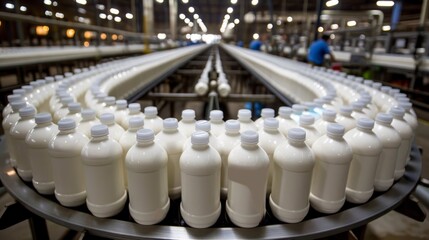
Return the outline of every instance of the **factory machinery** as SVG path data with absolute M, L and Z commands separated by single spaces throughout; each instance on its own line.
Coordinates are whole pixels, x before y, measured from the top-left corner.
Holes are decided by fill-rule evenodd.
M 103 63 L 89 69 L 76 70 L 73 74 L 67 74 L 65 78 L 57 76 L 57 82 L 51 82 L 49 86 L 67 85 L 83 108 L 95 106 L 103 101 L 96 97 L 101 93 L 131 102 L 138 102 L 145 106 L 151 105 L 156 106 L 162 118 L 173 117 L 180 118 L 181 111 L 186 108 L 194 108 L 197 113 L 197 119 L 207 119 L 210 110 L 219 109 L 224 112 L 224 119 L 236 119 L 238 109 L 244 105 L 253 110 L 255 120 L 262 106 L 277 109 L 281 106 L 290 106 L 296 103 L 301 103 L 308 107 L 315 107 L 316 99 L 336 99 L 346 106 L 359 99 L 362 90 L 375 91 L 374 102 L 377 94 L 381 94 L 380 84 L 340 72 L 336 72 L 322 68 L 312 68 L 307 64 L 227 45 L 197 45 L 178 49 L 163 51 L 137 57 L 132 57 Z M 332 214 L 324 214 L 311 209 L 302 222 L 290 224 L 280 222 L 273 216 L 267 200 L 267 211 L 260 225 L 254 228 L 247 229 L 234 226 L 229 219 L 225 211 L 225 200 L 222 201 L 222 213 L 214 226 L 204 229 L 198 229 L 187 226 L 180 215 L 179 205 L 181 199 L 172 201 L 167 217 L 159 224 L 151 226 L 140 225 L 132 220 L 127 207 L 116 216 L 106 219 L 94 217 L 85 206 L 69 208 L 63 206 L 51 195 L 39 195 L 31 184 L 22 180 L 10 163 L 2 140 L 0 168 L 0 179 L 7 190 L 19 203 L 7 207 L 2 216 L 2 228 L 23 220 L 18 217 L 10 218 L 14 215 L 30 219 L 34 237 L 46 238 L 47 234 L 44 218 L 73 230 L 91 236 L 98 236 L 119 239 L 142 238 L 160 239 L 181 238 L 304 238 L 319 238 L 354 230 L 358 237 L 363 237 L 365 224 L 394 209 L 401 211 L 401 203 L 418 212 L 418 208 L 408 199 L 418 184 L 421 171 L 421 157 L 416 145 L 412 144 L 410 159 L 407 164 L 404 176 L 396 181 L 391 188 L 383 192 L 375 192 L 367 203 L 359 204 L 346 203 L 339 212 Z M 47 100 L 36 102 L 39 111 L 50 111 Z M 390 101 L 383 103 L 386 111 L 397 102 L 393 96 Z M 33 84 L 34 92 L 42 84 Z M 422 192 L 421 187 L 417 187 L 417 192 Z M 55 93 L 53 89 L 51 94 L 55 99 Z

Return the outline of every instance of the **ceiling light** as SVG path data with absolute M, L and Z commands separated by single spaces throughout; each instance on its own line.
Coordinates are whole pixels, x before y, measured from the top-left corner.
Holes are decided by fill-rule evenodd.
M 111 37 L 112 40 L 116 41 L 118 38 L 117 34 L 113 34 Z
M 115 8 L 111 8 L 110 10 L 110 14 L 111 13 L 115 15 L 118 15 L 119 14 L 119 10 Z
M 331 40 L 335 39 L 335 34 L 330 34 L 330 38 Z
M 233 23 L 229 23 L 228 26 L 229 29 L 233 29 L 235 26 L 235 24 Z
M 189 7 L 188 10 L 190 13 L 194 13 L 195 10 L 194 7 Z
M 227 9 L 227 13 L 231 14 L 233 12 L 233 8 L 232 7 L 228 7 Z
M 125 16 L 127 19 L 133 19 L 133 14 L 129 13 L 126 13 Z
M 193 27 L 194 26 L 193 22 L 189 22 L 188 25 L 189 27 Z
M 254 33 L 253 35 L 253 39 L 255 39 L 255 40 L 259 38 L 259 34 L 258 33 Z
M 108 16 L 107 14 L 107 19 L 110 20 L 114 19 L 113 18 L 113 16 L 109 14 Z
M 224 19 L 229 20 L 230 19 L 230 15 L 228 14 L 227 13 L 224 17 Z
M 236 4 L 237 2 L 237 0 L 231 0 L 231 4 Z
M 96 8 L 100 10 L 104 10 L 105 8 L 106 7 L 102 4 L 98 4 L 97 3 Z
M 49 32 L 49 27 L 47 26 L 37 26 L 36 29 L 36 34 L 40 36 L 46 36 Z
M 179 13 L 179 17 L 182 21 L 183 20 L 186 18 L 185 14 L 181 13 L 180 15 Z
M 52 4 L 53 6 L 57 6 L 59 4 L 55 1 L 53 1 Z
M 194 14 L 193 17 L 195 19 L 199 19 L 199 15 L 198 14 Z
M 254 7 L 255 6 L 258 4 L 258 0 L 252 0 L 251 3 Z
M 286 20 L 288 21 L 286 22 L 292 22 L 293 20 L 294 19 L 290 16 L 288 16 Z
M 101 19 L 106 19 L 107 15 L 104 13 L 100 13 L 99 16 Z
M 52 1 L 50 0 L 44 0 L 44 4 L 47 5 L 51 5 L 52 3 Z
M 10 9 L 14 9 L 15 5 L 14 7 L 14 4 L 10 3 L 6 3 L 5 6 L 6 8 Z
M 185 18 L 184 21 L 187 25 L 190 21 L 190 19 L 189 18 Z
M 339 25 L 337 24 L 332 24 L 331 27 L 332 30 L 335 30 L 339 28 Z
M 267 25 L 267 29 L 272 29 L 273 28 L 273 24 L 272 23 L 268 23 Z
M 86 12 L 87 11 L 83 8 L 78 8 L 78 12 L 82 14 L 85 14 Z
M 20 11 L 25 12 L 27 11 L 27 7 L 25 6 L 21 6 L 20 9 Z
M 189 1 L 190 0 L 182 0 L 182 3 L 187 4 Z
M 276 22 L 276 24 L 280 26 L 282 23 L 281 19 L 278 19 Z
M 383 27 L 382 25 L 382 30 L 385 31 L 390 31 L 391 29 L 392 28 L 388 25 L 384 25 Z
M 156 0 L 156 2 L 161 3 L 165 2 L 163 1 L 165 0 Z
M 395 2 L 394 4 L 394 1 L 377 1 L 376 4 L 377 6 L 382 7 L 390 7 L 394 6 Z
M 157 35 L 158 39 L 162 40 L 166 39 L 166 36 L 168 36 L 164 33 L 158 33 Z
M 328 7 L 332 7 L 333 6 L 338 5 L 339 1 L 337 0 L 330 0 L 326 2 L 326 6 Z
M 87 3 L 87 1 L 85 0 L 76 0 L 77 3 L 82 5 L 86 5 Z
M 200 19 L 197 19 L 197 23 L 201 24 L 202 23 L 202 19 L 198 18 Z
M 114 21 L 119 23 L 120 21 L 121 23 L 121 18 L 118 16 L 117 15 L 114 19 Z
M 73 38 L 75 34 L 75 30 L 73 29 L 67 29 L 66 32 L 66 36 L 69 38 Z
M 52 12 L 48 10 L 46 10 L 45 13 L 46 16 L 52 16 Z
M 321 32 L 320 33 L 324 31 L 324 28 L 320 26 L 320 28 L 319 26 L 317 30 L 319 31 L 317 32 Z
M 240 22 L 240 21 L 237 17 L 234 21 L 235 24 L 239 24 Z
M 352 27 L 352 26 L 356 26 L 357 22 L 353 20 L 347 22 L 347 26 Z
M 55 17 L 62 19 L 64 18 L 64 14 L 60 12 L 56 12 L 58 13 L 55 13 Z

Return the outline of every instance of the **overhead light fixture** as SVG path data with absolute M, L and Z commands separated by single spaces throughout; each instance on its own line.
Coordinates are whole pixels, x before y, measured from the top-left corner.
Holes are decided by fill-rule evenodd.
M 193 17 L 195 19 L 199 19 L 199 15 L 198 14 L 194 14 Z
M 394 4 L 394 1 L 377 1 L 376 4 L 377 6 L 382 7 L 390 7 L 394 6 L 395 2 Z
M 129 13 L 126 13 L 125 16 L 127 19 L 133 19 L 133 14 Z
M 254 40 L 259 39 L 259 34 L 258 33 L 254 33 L 252 37 L 254 38 L 252 39 L 256 39 Z
M 84 41 L 84 47 L 89 47 L 90 45 L 89 41 Z
M 230 15 L 228 14 L 227 13 L 224 17 L 224 19 L 229 20 L 230 19 Z
M 231 0 L 231 4 L 236 4 L 237 2 L 237 0 Z
M 110 8 L 110 13 L 115 14 L 113 15 L 118 15 L 119 14 L 119 10 L 115 8 Z
M 64 18 L 64 14 L 60 12 L 56 12 L 58 13 L 55 13 L 55 17 L 60 18 L 58 19 L 63 19 Z
M 347 26 L 352 27 L 357 25 L 357 22 L 353 20 L 347 22 Z
M 27 11 L 27 7 L 25 6 L 21 6 L 20 9 L 20 11 L 25 12 Z
M 115 41 L 118 39 L 118 38 L 117 34 L 112 34 L 111 39 Z
M 188 25 L 188 26 L 192 28 L 194 26 L 193 22 L 189 22 Z
M 14 7 L 14 4 L 10 3 L 6 3 L 5 6 L 7 9 L 14 9 L 15 5 Z
M 52 11 L 46 10 L 45 12 L 45 16 L 52 16 L 53 15 Z
M 258 4 L 258 0 L 252 0 L 251 3 L 254 7 L 255 6 Z
M 332 30 L 335 30 L 339 28 L 339 25 L 337 24 L 332 24 L 331 27 Z
M 163 4 L 164 0 L 156 0 L 156 2 L 161 4 L 162 2 Z
M 58 4 L 55 0 L 54 2 L 53 0 L 52 5 L 56 7 Z
M 87 3 L 87 1 L 85 0 L 76 0 L 76 3 L 83 5 L 86 5 Z
M 280 19 L 279 18 L 276 22 L 276 24 L 280 26 L 282 24 L 282 20 Z
M 40 36 L 46 36 L 49 32 L 49 27 L 47 26 L 37 26 L 36 29 L 36 34 Z
M 104 19 L 106 19 L 107 15 L 104 13 L 100 13 L 99 16 L 99 18 Z
M 52 1 L 50 0 L 44 0 L 44 4 L 47 5 L 51 5 L 52 3 Z
M 188 10 L 190 13 L 194 13 L 195 12 L 195 8 L 193 7 L 189 7 Z
M 187 4 L 189 1 L 190 0 L 182 0 L 182 3 Z
M 86 10 L 83 8 L 78 8 L 78 12 L 82 14 L 86 14 Z
M 91 31 L 85 31 L 84 33 L 84 37 L 85 39 L 89 39 L 92 38 L 93 34 Z
M 202 19 L 200 17 L 198 20 L 197 18 L 197 23 L 200 23 L 198 24 L 202 23 Z
M 294 19 L 290 16 L 288 16 L 286 20 L 288 21 L 286 22 L 292 22 L 293 20 Z
M 96 8 L 100 10 L 104 10 L 105 8 L 106 7 L 102 4 L 96 4 Z
M 67 29 L 66 32 L 66 36 L 69 38 L 73 38 L 75 34 L 75 30 L 73 29 Z
M 317 30 L 319 31 L 317 32 L 321 32 L 320 33 L 324 31 L 324 28 L 320 26 L 320 28 L 319 26 Z
M 339 1 L 337 0 L 329 0 L 326 2 L 326 6 L 329 7 L 331 7 L 337 5 L 338 5 Z
M 331 40 L 335 39 L 335 34 L 330 34 L 330 38 Z
M 158 33 L 157 35 L 158 39 L 162 40 L 166 39 L 167 35 L 164 33 Z
M 189 18 L 185 18 L 184 21 L 187 25 L 190 21 L 190 19 Z
M 228 7 L 227 9 L 227 13 L 231 14 L 233 12 L 233 8 L 232 7 Z
M 273 28 L 273 24 L 272 23 L 268 23 L 267 25 L 267 29 L 271 30 Z
M 107 38 L 107 34 L 105 33 L 101 33 L 100 35 L 100 39 L 103 40 L 105 40 Z
M 120 18 L 122 17 L 117 16 L 115 16 L 114 21 L 119 23 L 119 21 L 120 23 L 122 19 Z
M 382 25 L 382 30 L 385 31 L 390 31 L 391 29 L 392 28 L 388 25 L 384 25 L 383 27 Z
M 240 23 L 240 21 L 237 17 L 235 20 L 234 18 L 234 22 L 236 25 Z
M 235 24 L 233 23 L 229 23 L 228 26 L 229 29 L 233 29 L 235 26 Z
M 186 18 L 185 14 L 181 13 L 180 15 L 179 13 L 179 17 L 182 21 L 183 20 Z
M 110 20 L 114 19 L 113 18 L 113 16 L 109 14 L 108 16 L 107 14 L 107 19 Z

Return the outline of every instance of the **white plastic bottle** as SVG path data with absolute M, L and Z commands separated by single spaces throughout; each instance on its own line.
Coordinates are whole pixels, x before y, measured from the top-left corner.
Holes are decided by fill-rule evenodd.
M 286 143 L 286 139 L 284 135 L 278 131 L 279 124 L 278 120 L 274 118 L 265 118 L 263 121 L 263 129 L 259 130 L 258 135 L 259 133 L 259 145 L 267 154 L 269 158 L 270 163 L 269 170 L 269 175 L 267 183 L 267 193 L 268 195 L 271 191 L 272 178 L 273 172 L 274 162 L 273 155 L 276 148 L 282 144 Z
M 221 211 L 220 196 L 221 159 L 219 153 L 209 145 L 209 136 L 207 132 L 198 131 L 192 134 L 191 139 L 192 146 L 186 149 L 180 157 L 180 164 L 182 188 L 180 211 L 184 220 L 189 226 L 197 228 L 205 228 L 209 227 L 215 223 L 220 215 Z
M 261 117 L 256 120 L 255 123 L 259 130 L 263 129 L 264 127 L 264 120 L 267 118 L 273 118 L 275 117 L 275 113 L 274 109 L 268 108 L 263 108 L 261 111 Z
M 210 112 L 210 116 L 211 132 L 212 134 L 217 137 L 224 133 L 225 131 L 225 124 L 223 120 L 223 112 L 220 110 L 213 110 Z
M 404 119 L 405 110 L 400 107 L 392 107 L 389 112 L 393 117 L 392 123 L 391 124 L 394 129 L 398 132 L 401 139 L 401 143 L 398 150 L 394 176 L 395 180 L 399 179 L 404 175 L 405 171 L 405 165 L 407 164 L 407 160 L 410 154 L 413 134 L 413 131 L 411 127 Z
M 145 124 L 145 128 L 151 129 L 154 131 L 155 135 L 159 133 L 162 130 L 163 126 L 163 120 L 158 115 L 158 111 L 156 107 L 152 106 L 147 106 L 149 107 L 145 107 L 144 111 L 145 119 L 144 117 Z
M 74 100 L 71 96 L 68 96 L 61 98 L 61 108 L 57 109 L 53 114 L 53 119 L 54 123 L 58 123 L 59 119 L 60 120 L 67 115 L 69 111 L 68 108 L 68 104 L 69 104 L 75 101 Z
M 100 116 L 100 123 L 106 125 L 109 129 L 109 136 L 116 141 L 119 142 L 121 137 L 124 133 L 125 132 L 123 128 L 120 125 L 115 122 L 114 114 L 112 113 L 105 113 Z
M 353 158 L 350 165 L 346 188 L 346 200 L 353 203 L 365 203 L 372 196 L 374 189 L 374 181 L 378 162 L 382 149 L 382 144 L 372 130 L 374 126 L 374 121 L 368 118 L 360 118 L 357 122 L 357 127 L 344 135 L 344 138 L 350 147 L 353 153 Z
M 353 108 L 349 106 L 342 106 L 344 107 L 340 107 L 339 113 L 336 118 L 335 121 L 339 124 L 340 124 L 345 127 L 345 132 L 347 132 L 356 127 L 356 119 L 351 116 L 352 112 L 353 112 Z
M 115 116 L 115 121 L 125 129 L 126 129 L 125 126 L 122 125 L 122 123 L 128 114 L 129 111 L 127 107 L 127 100 L 121 99 L 116 101 L 116 111 L 114 112 Z
M 376 121 L 374 126 L 373 131 L 379 139 L 383 147 L 378 163 L 375 177 L 374 186 L 375 191 L 385 191 L 389 189 L 392 185 L 394 181 L 394 177 L 395 169 L 399 146 L 401 145 L 401 138 L 397 131 L 391 125 L 393 118 L 390 114 L 382 113 L 378 113 L 376 117 Z
M 221 175 L 221 196 L 226 199 L 228 188 L 228 181 L 227 174 L 228 158 L 229 154 L 234 147 L 240 144 L 240 124 L 238 120 L 227 120 L 225 124 L 225 132 L 218 137 L 219 143 L 219 153 L 221 157 L 222 162 Z
M 87 197 L 86 202 L 88 208 L 94 216 L 104 218 L 114 216 L 122 210 L 127 200 L 127 192 L 124 185 L 122 157 L 122 149 L 119 143 L 109 136 L 109 128 L 105 125 L 97 125 L 91 128 L 91 140 L 83 148 L 81 153 L 85 176 Z M 102 114 L 103 116 L 110 113 Z
M 336 120 L 336 112 L 332 110 L 328 109 L 324 109 L 322 113 L 322 118 L 314 124 L 314 126 L 321 135 L 327 134 L 326 133 L 326 131 L 328 124 L 332 123 L 336 123 L 335 118 Z
M 28 106 L 19 109 L 19 113 L 20 119 L 16 123 L 10 130 L 11 144 L 13 144 L 13 149 L 15 153 L 16 166 L 18 174 L 24 181 L 32 181 L 32 170 L 29 158 L 28 152 L 26 151 L 27 147 L 25 141 L 27 134 L 33 129 L 36 124 L 34 119 L 36 112 L 35 108 Z
M 293 111 L 291 115 L 291 117 L 298 125 L 299 123 L 299 121 L 301 114 L 302 116 L 306 109 L 307 108 L 303 105 L 297 104 L 293 104 L 292 107 L 292 111 Z
M 294 223 L 302 221 L 309 211 L 309 197 L 313 168 L 315 163 L 314 156 L 312 151 L 305 142 L 306 133 L 303 129 L 297 128 L 293 128 L 288 131 L 287 141 L 277 147 L 274 153 L 274 159 L 273 178 L 271 193 L 269 201 L 272 211 L 275 217 L 283 222 Z
M 314 116 L 310 115 L 306 115 L 304 114 L 300 116 L 299 121 L 299 127 L 300 127 L 306 131 L 306 144 L 311 147 L 316 140 L 323 135 L 315 128 L 314 123 L 315 119 Z
M 220 144 L 218 138 L 211 133 L 211 125 L 209 121 L 204 120 L 200 120 L 195 123 L 195 131 L 203 131 L 208 133 L 209 135 L 210 146 L 212 147 L 219 152 L 220 146 Z M 188 138 L 185 142 L 183 146 L 183 151 L 187 148 L 191 146 L 191 138 Z
M 28 154 L 32 170 L 32 174 L 33 178 L 32 181 L 33 185 L 38 192 L 42 194 L 53 194 L 55 189 L 52 166 L 51 160 L 49 156 L 49 144 L 51 140 L 55 137 L 58 132 L 58 126 L 52 123 L 52 118 L 50 113 L 40 113 L 35 116 L 35 122 L 37 125 L 27 134 L 26 139 L 26 143 L 28 147 Z
M 251 120 L 252 113 L 250 110 L 246 109 L 239 109 L 238 114 L 238 120 L 240 123 L 240 132 L 243 132 L 249 130 L 256 131 L 257 133 L 258 129 L 255 123 Z
M 316 210 L 323 213 L 334 213 L 340 210 L 345 201 L 345 190 L 348 176 L 349 168 L 353 155 L 349 146 L 343 137 L 344 133 L 344 127 L 335 123 L 330 123 L 327 128 L 327 134 L 322 136 L 313 144 L 312 148 L 315 158 L 315 165 L 313 173 L 310 196 L 310 202 L 312 207 Z
M 11 104 L 13 102 L 23 100 L 23 98 L 21 95 L 13 94 L 12 94 L 7 96 L 8 101 L 8 105 L 3 109 L 2 114 L 3 119 L 5 119 L 7 116 L 8 115 L 13 112 L 13 110 Z
M 73 119 L 78 125 L 80 123 L 82 119 L 81 112 L 81 104 L 79 103 L 74 102 L 69 104 L 68 105 L 68 113 L 65 117 L 65 118 L 69 118 Z
M 141 105 L 138 103 L 132 103 L 128 105 L 128 115 L 125 116 L 122 120 L 120 125 L 124 127 L 123 128 L 126 130 L 127 128 L 128 130 L 129 118 L 134 117 L 140 117 L 144 118 L 145 117 L 143 113 L 141 111 Z
M 163 120 L 163 129 L 160 133 L 156 135 L 155 140 L 160 145 L 166 150 L 168 158 L 168 187 L 169 195 L 171 199 L 176 199 L 180 197 L 181 191 L 181 185 L 180 166 L 179 159 L 182 154 L 183 150 L 183 145 L 187 138 L 178 130 L 178 123 L 177 119 L 173 118 L 168 118 Z
M 148 129 L 141 129 L 137 131 L 135 138 L 136 144 L 131 147 L 126 156 L 126 169 L 128 181 L 128 189 L 130 202 L 129 207 L 130 214 L 137 223 L 147 225 L 155 224 L 163 220 L 167 214 L 170 206 L 170 201 L 168 195 L 168 174 L 167 167 L 168 159 L 166 151 L 158 144 L 154 140 L 154 134 L 152 130 Z M 131 117 L 130 124 L 134 118 Z M 136 119 L 142 119 L 138 117 Z
M 99 110 L 97 115 L 100 117 L 102 114 L 106 113 L 110 113 L 114 114 L 116 110 L 116 98 L 112 96 L 109 96 L 104 98 L 104 106 Z
M 264 216 L 265 210 L 266 187 L 268 178 L 269 168 L 269 160 L 268 156 L 263 149 L 258 146 L 258 134 L 254 131 L 249 130 L 241 133 L 241 144 L 235 147 L 230 153 L 228 159 L 228 192 L 226 204 L 226 211 L 231 221 L 238 226 L 248 228 L 256 227 L 260 222 Z
M 196 123 L 195 116 L 195 111 L 192 109 L 186 109 L 184 110 L 183 110 L 181 115 L 181 119 L 178 124 L 178 128 L 181 133 L 188 138 L 190 137 L 195 130 L 195 121 Z
M 353 112 L 352 112 L 351 116 L 356 119 L 356 121 L 360 118 L 366 118 L 370 117 L 368 116 L 363 112 L 364 104 L 363 102 L 357 101 L 352 103 Z
M 59 133 L 53 138 L 49 144 L 49 155 L 51 159 L 52 166 L 55 186 L 55 195 L 58 201 L 63 205 L 69 207 L 79 206 L 85 203 L 86 196 L 85 183 L 81 153 L 82 148 L 89 140 L 86 136 L 76 131 L 76 123 L 71 119 L 66 118 L 59 121 L 58 124 Z
M 398 106 L 403 108 L 405 110 L 404 119 L 410 126 L 413 130 L 414 134 L 417 129 L 418 125 L 418 121 L 416 116 L 412 114 L 411 109 L 412 111 L 412 103 L 408 102 L 398 102 Z
M 100 121 L 96 118 L 96 114 L 94 110 L 92 109 L 85 109 L 81 111 L 81 115 L 82 119 L 78 126 L 76 130 L 89 138 L 91 137 L 91 135 L 90 131 L 91 127 L 96 125 L 100 124 Z
M 279 120 L 279 130 L 286 138 L 289 129 L 293 128 L 299 125 L 291 118 L 292 110 L 290 107 L 281 106 L 283 107 L 279 107 L 277 119 Z
M 26 104 L 23 100 L 19 100 L 11 103 L 12 111 L 12 112 L 5 117 L 2 122 L 2 126 L 4 131 L 5 139 L 7 145 L 7 149 L 9 154 L 10 162 L 13 167 L 16 167 L 16 159 L 15 148 L 10 135 L 10 130 L 16 123 L 20 118 L 19 113 L 19 109 L 20 109 L 26 106 Z

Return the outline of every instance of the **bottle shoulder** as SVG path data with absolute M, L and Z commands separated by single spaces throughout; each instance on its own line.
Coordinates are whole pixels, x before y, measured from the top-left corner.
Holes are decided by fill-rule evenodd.
M 37 127 L 37 126 L 34 128 L 27 134 L 26 139 L 26 143 L 29 147 L 36 148 L 48 148 L 49 146 L 50 141 L 55 137 L 58 132 L 58 127 L 55 125 L 49 125 L 51 126 L 41 127 Z
M 348 144 L 351 148 L 354 154 L 365 155 L 376 155 L 381 153 L 382 149 L 382 145 L 379 139 L 372 131 L 370 132 L 364 132 L 360 131 L 357 129 L 352 129 L 344 135 L 344 138 Z
M 180 168 L 182 172 L 191 175 L 199 175 L 197 176 L 211 175 L 216 172 L 220 171 L 221 163 L 221 158 L 218 152 L 214 148 L 209 146 L 209 147 L 202 149 L 196 149 L 192 147 L 189 147 L 184 151 L 180 157 Z
M 326 134 L 318 139 L 313 143 L 312 148 L 315 158 L 315 159 L 319 159 L 325 162 L 336 164 L 342 164 L 350 162 L 352 158 L 352 151 L 350 147 L 347 143 L 343 138 L 339 139 L 335 139 L 329 138 Z
M 101 165 L 108 164 L 121 158 L 123 153 L 121 145 L 115 140 L 109 138 L 109 139 L 101 141 L 96 141 L 92 140 L 87 143 L 82 149 L 81 156 L 82 154 L 83 163 L 89 165 Z
M 284 143 L 277 147 L 274 153 L 273 158 L 277 165 L 279 167 L 286 170 L 297 172 L 305 172 L 310 171 L 313 169 L 315 161 L 314 159 L 314 155 L 312 151 L 305 143 L 300 146 L 293 146 L 288 143 Z
M 156 171 L 166 166 L 168 161 L 168 157 L 166 151 L 158 144 L 155 143 L 148 146 L 142 146 L 135 144 L 131 147 L 126 155 L 125 160 L 126 166 L 128 171 L 139 172 L 151 172 Z

